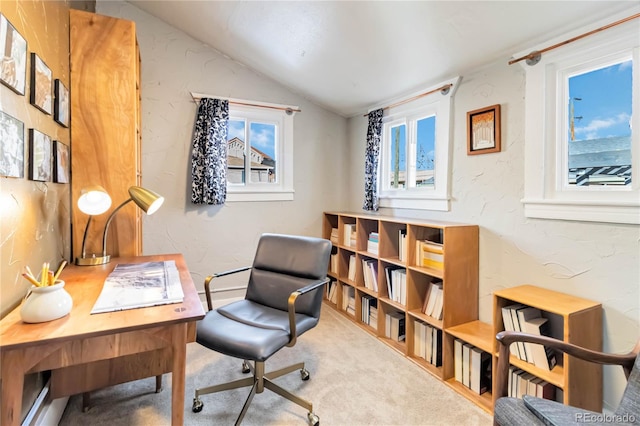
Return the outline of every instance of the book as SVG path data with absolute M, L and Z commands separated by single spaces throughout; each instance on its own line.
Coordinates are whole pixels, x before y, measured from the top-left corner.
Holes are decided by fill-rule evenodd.
M 526 306 L 521 304 L 511 306 L 509 310 L 511 315 L 514 331 L 518 332 L 522 332 L 519 321 L 517 313 L 518 310 L 526 308 Z M 526 354 L 523 342 L 516 342 L 517 347 L 517 351 L 516 353 L 519 359 L 526 361 Z
M 407 248 L 406 229 L 402 229 L 398 231 L 398 240 L 399 260 L 402 261 L 406 261 L 407 255 Z
M 463 342 L 458 339 L 454 339 L 454 376 L 455 380 L 461 383 L 462 381 L 462 350 Z
M 397 312 L 395 313 L 387 314 L 388 328 L 389 333 L 385 336 L 395 341 L 405 341 L 405 318 L 403 314 Z
M 520 331 L 526 332 L 525 327 L 525 322 L 530 319 L 537 318 L 541 317 L 541 313 L 540 309 L 535 308 L 527 306 L 517 310 L 518 322 L 520 327 Z M 527 362 L 534 363 L 533 350 L 532 344 L 527 342 L 523 342 L 524 349 Z
M 478 394 L 482 394 L 489 390 L 490 386 L 490 372 L 489 375 L 489 380 L 487 380 L 487 370 L 490 370 L 491 360 L 491 355 L 488 353 L 476 347 L 472 347 L 470 355 L 471 360 L 470 373 L 470 384 L 469 386 L 471 390 Z
M 471 351 L 472 345 L 468 344 L 469 343 L 464 343 L 462 349 L 462 384 L 467 387 L 471 386 L 470 385 L 470 363 Z
M 503 320 L 504 328 L 507 331 L 515 331 L 511 314 L 511 309 L 514 309 L 523 305 L 517 304 L 513 304 L 511 305 L 505 306 L 501 308 L 501 312 Z M 510 345 L 510 354 L 520 358 L 518 346 L 515 342 Z
M 547 371 L 550 371 L 556 364 L 556 360 L 555 353 L 552 349 L 539 344 L 529 343 L 532 352 L 533 362 L 537 367 Z M 545 336 L 549 336 L 548 325 L 548 318 L 538 317 L 525 321 L 523 330 L 527 333 Z
M 159 262 L 149 262 L 130 264 L 118 264 L 105 280 L 102 290 L 90 313 L 92 314 L 102 313 L 153 306 L 167 304 L 180 303 L 185 299 L 178 271 L 174 261 L 161 261 Z
M 425 358 L 425 339 L 424 341 L 425 335 L 425 324 L 419 321 L 415 321 L 414 326 L 414 355 L 417 357 Z
M 343 231 L 343 242 L 345 246 L 355 246 L 356 228 L 356 224 L 344 224 Z
M 351 281 L 355 281 L 356 277 L 356 256 L 354 255 L 350 255 L 349 262 L 348 275 L 348 279 Z
M 442 283 L 438 283 L 434 289 L 435 293 L 435 299 L 433 309 L 431 313 L 432 317 L 439 320 L 442 319 L 444 296 Z
M 430 363 L 432 362 L 433 348 L 433 327 L 429 325 L 426 325 L 425 336 L 425 360 Z
M 556 400 L 556 387 L 550 383 L 546 381 L 542 381 L 536 384 L 536 397 L 552 400 Z
M 439 328 L 432 327 L 432 344 L 431 363 L 437 367 L 442 366 L 442 330 L 438 329 Z

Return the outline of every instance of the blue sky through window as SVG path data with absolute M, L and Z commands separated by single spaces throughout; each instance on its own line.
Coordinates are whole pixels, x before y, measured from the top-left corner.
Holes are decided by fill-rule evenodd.
M 269 156 L 273 159 L 275 159 L 275 126 L 272 124 L 267 124 L 252 122 L 250 122 L 249 131 L 249 139 L 253 147 L 261 151 Z M 228 133 L 227 139 L 230 140 L 237 136 L 241 140 L 245 141 L 244 128 L 244 121 L 236 120 L 229 120 Z

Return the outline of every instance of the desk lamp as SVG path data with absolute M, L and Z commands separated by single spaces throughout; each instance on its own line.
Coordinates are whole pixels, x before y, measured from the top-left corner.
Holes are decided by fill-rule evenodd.
M 77 205 L 80 211 L 90 216 L 89 217 L 85 229 L 82 242 L 82 251 L 81 257 L 75 259 L 75 263 L 78 265 L 88 265 L 91 263 L 84 263 L 89 260 L 86 256 L 85 246 L 88 230 L 93 216 L 101 214 L 105 212 L 110 208 L 112 201 L 109 195 L 103 187 L 97 185 L 81 189 L 81 194 L 77 202 Z
M 131 186 L 128 190 L 130 198 L 121 203 L 110 215 L 107 219 L 103 234 L 103 245 L 102 256 L 85 257 L 84 250 L 84 242 L 83 245 L 83 257 L 80 259 L 76 259 L 76 264 L 82 266 L 92 266 L 105 264 L 110 262 L 110 255 L 106 253 L 107 235 L 110 224 L 116 213 L 127 204 L 132 201 L 147 214 L 150 215 L 157 211 L 164 201 L 164 197 L 150 190 L 137 186 Z

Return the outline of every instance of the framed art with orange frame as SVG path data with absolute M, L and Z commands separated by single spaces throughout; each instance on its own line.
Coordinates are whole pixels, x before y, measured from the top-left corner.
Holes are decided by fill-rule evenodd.
M 472 111 L 467 113 L 467 132 L 468 136 L 467 147 L 467 155 L 473 155 L 497 152 L 501 152 L 501 135 L 500 112 L 500 104 L 490 106 Z

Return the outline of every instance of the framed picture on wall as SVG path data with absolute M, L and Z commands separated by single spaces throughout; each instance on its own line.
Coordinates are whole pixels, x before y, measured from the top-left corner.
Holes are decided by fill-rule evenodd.
M 54 120 L 64 127 L 69 127 L 69 110 L 70 112 L 69 103 L 69 92 L 65 85 L 58 79 L 55 79 L 54 90 L 55 97 L 54 104 Z
M 19 120 L 1 111 L 0 112 L 0 176 L 23 178 L 24 174 L 24 124 Z
M 35 129 L 29 129 L 29 179 L 36 181 L 51 181 L 52 169 L 52 145 L 51 138 L 47 135 Z
M 55 140 L 53 143 L 53 182 L 58 183 L 69 183 L 70 158 L 69 147 L 65 144 Z
M 27 58 L 27 43 L 24 38 L 6 18 L 4 15 L 0 14 L 0 82 L 1 82 L 15 92 L 21 95 L 25 95 Z
M 52 97 L 52 72 L 37 54 L 32 52 L 31 55 L 31 77 L 30 100 L 31 104 L 45 113 L 51 115 L 53 106 Z
M 495 105 L 472 111 L 467 113 L 467 130 L 468 136 L 467 151 L 468 155 L 472 155 L 498 152 L 501 150 L 500 113 L 500 104 Z

